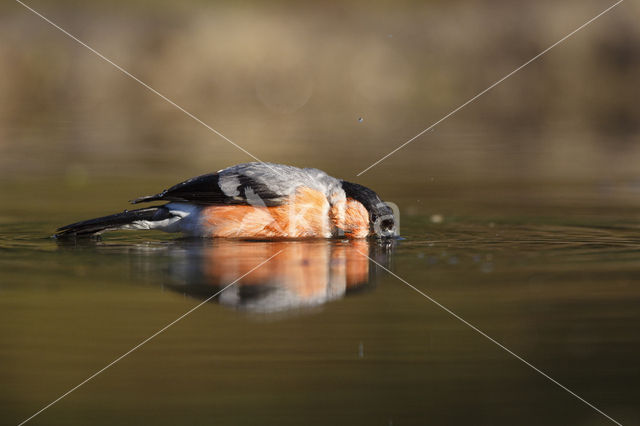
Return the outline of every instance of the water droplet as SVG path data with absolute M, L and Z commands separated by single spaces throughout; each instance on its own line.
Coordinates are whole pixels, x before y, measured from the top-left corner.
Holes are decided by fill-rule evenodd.
M 363 122 L 364 120 L 364 118 L 363 117 L 359 117 L 358 120 L 358 122 Z

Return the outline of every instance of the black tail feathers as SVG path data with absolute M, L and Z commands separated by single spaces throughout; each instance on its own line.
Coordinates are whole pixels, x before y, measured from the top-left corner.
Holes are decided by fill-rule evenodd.
M 100 234 L 106 231 L 121 229 L 130 225 L 137 221 L 157 221 L 166 219 L 171 216 L 168 209 L 163 206 L 151 207 L 133 210 L 126 210 L 120 213 L 74 223 L 58 228 L 54 238 L 65 238 L 86 237 Z

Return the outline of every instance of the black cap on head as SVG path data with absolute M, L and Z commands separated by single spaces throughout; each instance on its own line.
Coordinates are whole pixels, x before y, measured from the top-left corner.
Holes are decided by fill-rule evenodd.
M 390 237 L 395 235 L 395 218 L 392 209 L 385 203 L 381 199 L 374 191 L 364 186 L 346 181 L 342 181 L 342 187 L 346 194 L 346 196 L 362 203 L 369 213 L 370 225 L 370 231 L 377 236 L 382 237 Z

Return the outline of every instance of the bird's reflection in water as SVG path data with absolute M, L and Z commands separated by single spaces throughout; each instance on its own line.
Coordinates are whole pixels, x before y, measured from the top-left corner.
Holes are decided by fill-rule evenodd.
M 314 307 L 373 286 L 378 268 L 367 256 L 384 265 L 388 263 L 394 242 L 383 242 L 362 240 L 354 241 L 278 241 L 264 242 L 224 240 L 212 240 L 184 245 L 176 245 L 170 248 L 169 288 L 197 298 L 207 298 L 280 251 L 276 256 L 221 293 L 216 299 L 220 304 L 237 309 L 260 313 L 269 313 Z
M 272 313 L 312 308 L 357 292 L 373 288 L 381 268 L 367 257 L 373 258 L 379 264 L 389 267 L 396 240 L 308 240 L 286 241 L 254 241 L 219 239 L 181 239 L 166 241 L 154 241 L 135 242 L 114 238 L 106 241 L 95 240 L 57 241 L 60 249 L 86 252 L 93 250 L 103 255 L 107 252 L 126 255 L 139 282 L 154 283 L 194 298 L 207 299 L 233 282 L 238 281 L 211 300 L 225 306 L 244 311 L 260 313 Z M 248 273 L 263 262 L 263 265 Z

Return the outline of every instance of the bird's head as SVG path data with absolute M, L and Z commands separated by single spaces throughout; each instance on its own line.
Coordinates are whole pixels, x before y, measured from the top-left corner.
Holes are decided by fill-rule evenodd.
M 348 198 L 351 198 L 361 203 L 366 209 L 369 215 L 370 234 L 380 238 L 387 238 L 397 236 L 397 222 L 392 209 L 384 202 L 380 198 L 374 191 L 362 185 L 345 181 L 341 181 L 343 190 Z

